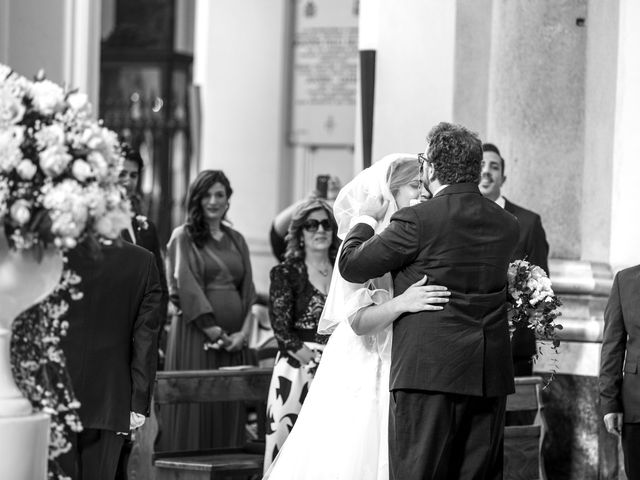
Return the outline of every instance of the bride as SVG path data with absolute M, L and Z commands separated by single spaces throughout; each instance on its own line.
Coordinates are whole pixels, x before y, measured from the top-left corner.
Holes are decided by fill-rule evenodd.
M 265 474 L 263 480 L 388 480 L 388 440 L 389 372 L 393 321 L 403 313 L 425 310 L 440 310 L 450 294 L 444 286 L 424 286 L 426 277 L 394 299 L 390 273 L 361 285 L 347 282 L 339 275 L 337 259 L 330 289 L 318 329 L 320 333 L 332 333 L 296 424 L 274 462 Z M 333 206 L 338 227 L 338 236 L 344 239 L 353 221 L 362 213 L 380 208 L 380 203 L 388 203 L 385 215 L 375 228 L 377 233 L 385 228 L 394 212 L 417 201 L 420 191 L 417 155 L 393 154 L 385 157 L 360 173 L 341 190 Z

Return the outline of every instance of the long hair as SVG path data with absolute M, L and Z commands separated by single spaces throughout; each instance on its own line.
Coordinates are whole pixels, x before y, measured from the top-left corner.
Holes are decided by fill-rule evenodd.
M 400 187 L 410 184 L 413 181 L 417 179 L 419 172 L 419 165 L 416 158 L 407 157 L 405 158 L 401 158 L 390 164 L 387 173 L 387 184 L 394 199 L 397 194 Z
M 210 236 L 209 229 L 204 214 L 201 203 L 203 198 L 208 194 L 208 191 L 214 184 L 219 183 L 223 185 L 228 199 L 230 198 L 233 192 L 229 181 L 225 174 L 220 170 L 205 170 L 200 172 L 189 188 L 187 198 L 187 210 L 186 229 L 192 238 L 198 248 L 202 248 L 207 240 Z M 226 211 L 222 219 L 226 220 Z
M 293 216 L 285 239 L 287 245 L 284 260 L 305 259 L 305 252 L 304 247 L 300 245 L 303 238 L 303 225 L 311 213 L 318 210 L 322 210 L 326 213 L 332 228 L 331 236 L 332 238 L 329 250 L 329 258 L 332 264 L 335 260 L 340 242 L 337 235 L 338 227 L 332 212 L 331 206 L 324 200 L 317 199 L 311 200 L 301 205 L 296 211 Z

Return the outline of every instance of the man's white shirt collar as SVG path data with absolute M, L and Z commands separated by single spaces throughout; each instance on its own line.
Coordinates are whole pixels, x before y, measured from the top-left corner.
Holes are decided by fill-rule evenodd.
M 444 184 L 446 185 L 441 185 L 439 188 L 434 191 L 432 195 L 434 196 L 440 192 L 442 190 L 449 186 L 449 184 Z
M 503 196 L 499 196 L 495 201 L 495 203 L 496 203 L 504 209 L 506 204 L 506 200 Z

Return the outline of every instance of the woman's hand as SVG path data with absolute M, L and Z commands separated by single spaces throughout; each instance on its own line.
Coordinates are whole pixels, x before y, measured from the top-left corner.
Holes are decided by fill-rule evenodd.
M 301 363 L 301 365 L 307 365 L 316 355 L 314 351 L 304 344 L 301 348 L 295 352 L 289 352 L 292 357 L 293 357 Z
M 233 333 L 228 336 L 225 335 L 227 343 L 224 347 L 226 351 L 231 352 L 240 351 L 244 346 L 246 341 L 246 337 L 243 331 Z
M 410 286 L 405 292 L 394 299 L 402 312 L 409 312 L 413 313 L 421 311 L 439 311 L 445 307 L 441 305 L 448 303 L 451 293 L 446 287 L 437 285 L 431 285 L 425 286 L 427 279 L 426 274 L 422 279 Z
M 371 217 L 378 221 L 383 219 L 389 205 L 389 201 L 385 200 L 381 197 L 367 197 L 360 209 L 359 215 L 366 215 Z
M 223 335 L 227 336 L 224 331 L 221 327 L 217 326 L 212 326 L 208 327 L 205 327 L 202 329 L 205 334 L 211 343 L 217 343 Z

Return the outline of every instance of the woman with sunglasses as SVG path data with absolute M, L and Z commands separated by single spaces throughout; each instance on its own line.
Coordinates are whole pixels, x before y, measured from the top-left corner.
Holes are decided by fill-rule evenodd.
M 388 448 L 389 373 L 393 321 L 405 312 L 442 309 L 450 293 L 445 287 L 425 284 L 426 278 L 411 286 L 401 295 L 393 297 L 393 282 L 389 273 L 363 284 L 353 284 L 343 280 L 335 266 L 330 289 L 318 328 L 319 332 L 331 334 L 311 389 L 299 414 L 296 425 L 264 479 L 275 480 L 299 479 L 312 480 L 385 480 L 389 479 Z M 342 189 L 334 204 L 334 212 L 338 227 L 338 237 L 344 237 L 355 219 L 363 212 L 387 204 L 384 215 L 374 228 L 379 232 L 386 227 L 392 214 L 419 201 L 420 189 L 417 155 L 393 154 L 385 157 L 360 173 Z
M 332 276 L 333 267 L 339 244 L 336 224 L 330 207 L 324 200 L 311 200 L 301 205 L 292 218 L 286 238 L 287 246 L 284 261 L 271 270 L 269 313 L 275 336 L 278 342 L 279 351 L 274 368 L 267 405 L 267 426 L 265 460 L 266 470 L 281 448 L 295 422 L 315 372 L 321 352 L 328 337 L 317 333 L 318 321 L 322 312 Z

